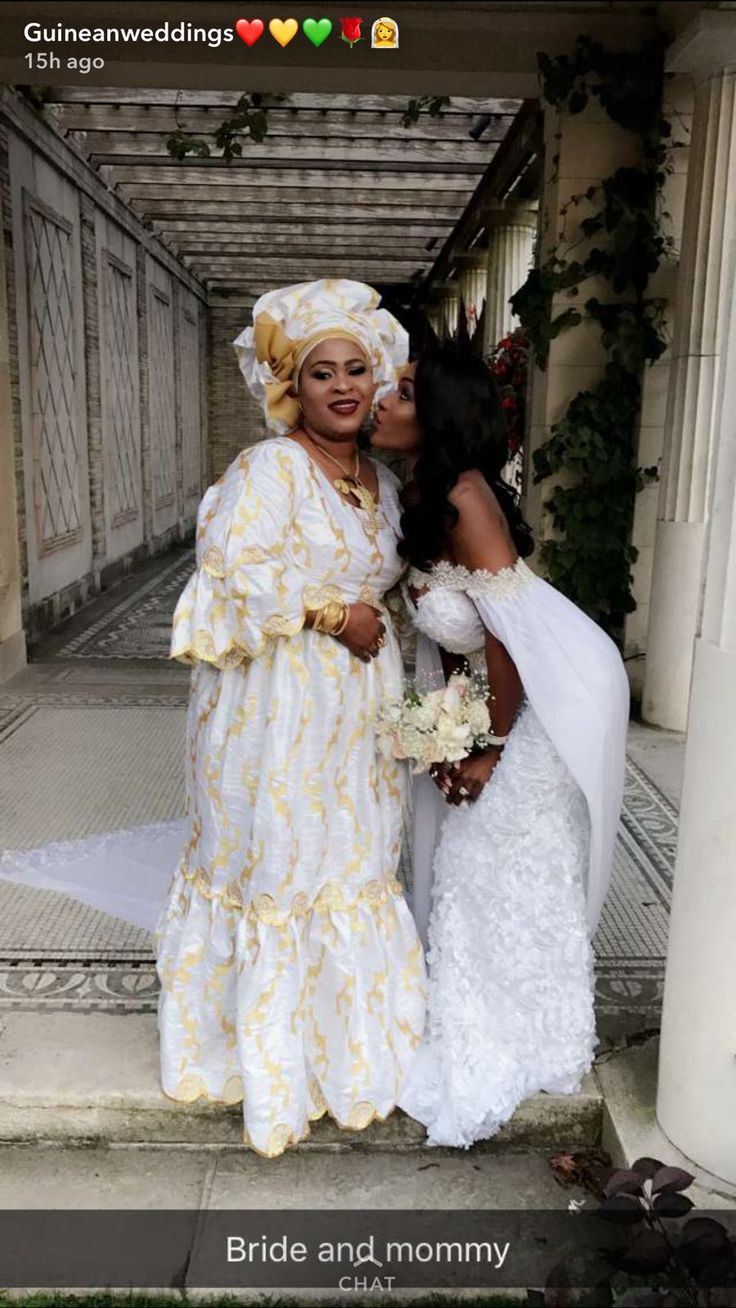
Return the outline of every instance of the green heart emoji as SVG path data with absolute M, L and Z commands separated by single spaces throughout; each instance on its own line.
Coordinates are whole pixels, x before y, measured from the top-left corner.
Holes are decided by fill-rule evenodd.
M 304 20 L 302 25 L 303 31 L 312 44 L 316 47 L 321 46 L 331 33 L 333 24 L 329 18 L 323 17 L 319 20 L 309 17 Z

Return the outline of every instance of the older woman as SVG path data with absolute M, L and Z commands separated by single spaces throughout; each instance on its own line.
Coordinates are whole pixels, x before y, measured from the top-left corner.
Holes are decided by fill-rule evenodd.
M 397 876 L 405 777 L 376 747 L 375 722 L 378 705 L 401 688 L 400 655 L 381 600 L 403 570 L 397 551 L 399 511 L 394 475 L 360 454 L 355 441 L 378 392 L 389 390 L 406 355 L 406 336 L 369 286 L 338 280 L 303 284 L 268 293 L 255 304 L 253 322 L 234 342 L 249 389 L 262 401 L 271 438 L 242 453 L 204 497 L 198 514 L 197 567 L 176 608 L 171 655 L 194 663 L 187 733 L 189 837 L 157 930 L 162 1081 L 166 1094 L 179 1101 L 243 1102 L 245 1142 L 271 1157 L 308 1134 L 309 1122 L 329 1112 L 341 1126 L 359 1129 L 390 1113 L 423 1024 L 425 983 L 420 942 Z
M 246 383 L 262 404 L 270 438 L 243 452 L 205 495 L 198 514 L 197 567 L 176 608 L 171 654 L 194 665 L 186 737 L 188 821 L 111 833 L 9 856 L 0 876 L 63 892 L 156 933 L 163 1089 L 177 1101 L 243 1102 L 244 1142 L 273 1157 L 309 1133 L 309 1122 L 329 1112 L 341 1126 L 358 1130 L 391 1112 L 424 1023 L 425 977 L 421 945 L 397 876 L 405 775 L 376 748 L 375 721 L 378 705 L 401 688 L 400 656 L 382 598 L 400 575 L 398 485 L 390 471 L 359 454 L 355 438 L 376 397 L 392 389 L 406 354 L 406 335 L 369 286 L 339 279 L 303 284 L 265 294 L 254 306 L 253 323 L 234 342 Z M 172 869 L 186 843 L 171 885 Z

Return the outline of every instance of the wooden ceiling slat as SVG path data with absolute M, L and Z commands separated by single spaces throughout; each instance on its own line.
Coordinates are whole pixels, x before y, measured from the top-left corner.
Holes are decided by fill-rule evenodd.
M 117 106 L 132 105 L 211 106 L 217 109 L 235 106 L 242 92 L 230 90 L 178 90 L 171 88 L 128 88 L 81 85 L 54 87 L 54 103 L 108 104 L 114 110 Z M 410 97 L 406 95 L 379 96 L 338 94 L 326 95 L 305 92 L 288 94 L 278 101 L 268 94 L 263 97 L 264 103 L 270 107 L 276 105 L 282 108 L 318 110 L 329 112 L 352 110 L 363 112 L 404 111 Z M 514 115 L 518 110 L 520 102 L 512 99 L 452 97 L 449 113 L 467 114 L 494 113 Z
M 163 186 L 154 182 L 118 181 L 117 186 L 121 196 L 152 215 L 160 212 L 182 214 L 182 201 L 196 213 L 201 205 L 223 206 L 223 213 L 229 202 L 232 211 L 256 215 L 276 207 L 284 216 L 291 211 L 302 215 L 307 211 L 317 213 L 329 208 L 331 214 L 340 213 L 365 217 L 367 208 L 380 210 L 384 217 L 389 218 L 388 211 L 407 217 L 418 216 L 430 220 L 438 210 L 441 217 L 460 216 L 464 208 L 465 191 L 416 190 L 406 187 L 400 189 L 373 187 L 357 187 L 342 191 L 324 188 L 320 190 L 262 185 L 252 189 L 245 186 L 207 185 L 202 184 L 195 188 L 183 184 Z
M 269 233 L 268 237 L 254 233 L 224 241 L 196 236 L 192 239 L 173 238 L 163 233 L 157 233 L 165 242 L 176 249 L 180 255 L 188 257 L 201 256 L 209 253 L 218 254 L 258 252 L 287 255 L 295 249 L 311 249 L 316 253 L 331 253 L 338 249 L 361 255 L 373 251 L 393 254 L 399 251 L 407 257 L 426 259 L 438 254 L 440 241 L 428 250 L 427 238 L 397 241 L 393 232 L 371 237 L 361 234 L 356 236 L 322 227 L 304 228 L 292 237 L 284 236 L 277 240 Z
M 222 151 L 212 147 L 211 156 L 195 161 L 202 166 L 240 167 L 265 166 L 305 166 L 302 155 L 306 156 L 310 167 L 331 166 L 355 168 L 359 164 L 383 170 L 391 163 L 413 168 L 433 164 L 437 172 L 448 166 L 454 171 L 483 171 L 493 151 L 494 143 L 483 142 L 483 149 L 474 141 L 401 140 L 367 137 L 351 142 L 348 149 L 343 138 L 310 136 L 299 140 L 297 154 L 294 139 L 268 137 L 262 142 L 244 141 L 242 157 L 228 162 L 222 159 Z M 153 166 L 172 164 L 173 160 L 167 149 L 165 135 L 138 136 L 94 133 L 84 143 L 84 151 L 93 163 L 133 163 L 138 159 Z M 191 155 L 184 163 L 195 163 Z
M 190 217 L 186 219 L 160 218 L 156 220 L 156 231 L 179 239 L 184 235 L 200 240 L 220 242 L 236 239 L 264 238 L 263 219 L 253 221 L 242 207 L 235 215 L 223 216 L 214 209 L 210 217 Z M 398 226 L 401 241 L 426 241 L 440 228 L 451 229 L 452 219 L 428 219 L 424 222 L 412 218 L 399 219 L 391 212 L 389 230 L 372 222 L 362 222 L 331 214 L 328 229 L 331 236 L 341 233 L 350 238 L 396 242 Z M 299 220 L 281 218 L 275 210 L 268 227 L 269 238 L 292 239 L 325 229 L 325 225 L 318 214 L 302 213 Z
M 379 174 L 382 182 L 404 188 L 407 175 L 430 177 L 432 186 L 448 189 L 473 189 L 475 179 L 486 171 L 483 164 L 455 163 L 451 161 L 389 160 L 379 162 L 372 157 L 368 160 L 303 158 L 278 158 L 270 169 L 267 159 L 234 159 L 225 164 L 220 158 L 185 160 L 177 164 L 169 158 L 141 163 L 138 156 L 93 156 L 89 159 L 94 166 L 114 172 L 121 177 L 165 181 L 180 181 L 185 173 L 189 184 L 215 180 L 215 184 L 242 184 L 249 187 L 262 183 L 318 187 L 326 184 L 343 186 L 373 184 Z
M 426 140 L 468 142 L 470 129 L 477 120 L 478 114 L 449 114 L 405 127 L 400 113 L 331 113 L 269 109 L 266 141 L 287 137 L 298 140 L 312 136 L 345 139 L 394 135 L 401 141 Z M 133 107 L 123 107 L 111 114 L 109 106 L 59 106 L 54 113 L 55 124 L 65 132 L 85 132 L 92 147 L 97 135 L 108 134 L 124 138 L 131 134 L 162 134 L 166 136 L 178 130 L 207 138 L 213 135 L 223 118 L 222 111 Z M 513 119 L 513 115 L 494 115 L 480 138 L 484 142 L 501 141 Z
M 364 168 L 352 171 L 343 163 L 340 168 L 328 169 L 317 164 L 314 169 L 305 168 L 304 161 L 297 161 L 291 171 L 281 162 L 277 168 L 224 165 L 216 159 L 209 168 L 206 161 L 198 161 L 192 163 L 152 165 L 124 164 L 104 165 L 116 182 L 134 182 L 140 184 L 186 184 L 191 196 L 193 187 L 199 184 L 217 188 L 240 187 L 250 190 L 262 186 L 273 188 L 300 188 L 311 192 L 360 188 L 400 190 L 403 194 L 411 185 L 412 175 L 416 176 L 415 187 L 423 187 L 418 166 L 404 170 L 397 168 L 378 173 Z M 464 166 L 457 173 L 445 167 L 439 172 L 430 165 L 423 171 L 427 179 L 426 185 L 435 191 L 457 192 L 465 198 L 473 189 L 480 170 Z M 380 176 L 380 188 L 375 184 Z
M 422 242 L 397 242 L 389 236 L 382 241 L 369 242 L 365 239 L 353 241 L 333 237 L 331 232 L 314 230 L 311 239 L 303 236 L 290 242 L 275 243 L 270 237 L 265 240 L 254 237 L 248 242 L 240 242 L 196 244 L 177 244 L 176 249 L 181 257 L 199 261 L 208 257 L 219 258 L 234 256 L 250 257 L 266 255 L 270 258 L 286 258 L 299 256 L 334 257 L 336 253 L 350 257 L 390 259 L 401 259 L 406 261 L 433 262 L 433 255 Z

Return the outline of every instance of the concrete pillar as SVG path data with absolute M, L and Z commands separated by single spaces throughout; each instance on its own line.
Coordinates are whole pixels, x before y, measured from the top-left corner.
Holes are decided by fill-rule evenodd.
M 661 1037 L 657 1113 L 663 1131 L 684 1154 L 721 1179 L 736 1185 L 736 962 L 734 952 L 734 923 L 736 919 L 736 542 L 736 246 L 733 235 L 725 252 L 720 313 L 726 324 L 714 413 L 717 442 L 713 457 L 712 496 L 700 631 L 696 637 L 678 848 L 670 928 Z M 736 169 L 731 174 L 731 186 L 736 188 Z
M 440 313 L 439 317 L 440 335 L 442 339 L 449 340 L 454 339 L 457 333 L 459 321 L 459 285 L 456 281 L 442 287 L 442 293 L 440 299 Z
M 26 648 L 21 609 L 21 580 L 19 551 L 10 367 L 10 349 L 5 252 L 3 226 L 0 221 L 0 682 L 8 680 L 26 664 Z
M 726 284 L 729 273 L 729 252 L 736 237 L 736 13 L 707 12 L 671 47 L 668 69 L 693 74 L 696 86 L 675 325 L 665 428 L 668 434 L 663 464 L 653 568 L 646 666 L 642 698 L 642 717 L 655 725 L 682 731 L 686 729 L 700 588 L 716 429 L 714 410 L 727 326 Z
M 682 231 L 691 137 L 694 93 L 693 81 L 687 74 L 676 74 L 666 80 L 663 89 L 663 114 L 674 128 L 667 172 L 659 195 L 658 212 L 661 229 L 671 242 L 657 270 L 650 279 L 646 295 L 665 300 L 665 335 L 670 344 L 658 361 L 645 369 L 642 379 L 642 396 L 635 455 L 637 467 L 661 468 L 666 441 L 666 412 L 672 356 L 671 345 L 674 335 L 679 265 L 682 252 Z M 625 619 L 624 649 L 633 698 L 640 702 L 643 688 L 649 624 L 653 565 L 657 528 L 660 481 L 651 481 L 636 495 L 631 539 L 638 555 L 632 566 L 632 593 L 637 607 Z
M 614 123 L 597 103 L 591 102 L 580 115 L 568 115 L 548 106 L 544 115 L 544 178 L 540 200 L 538 259 L 541 264 L 554 250 L 573 259 L 579 257 L 586 241 L 579 224 L 599 210 L 602 201 L 599 190 L 590 200 L 584 193 L 620 168 L 640 163 L 640 148 L 637 136 Z M 578 392 L 595 385 L 603 376 L 606 360 L 597 324 L 585 318 L 581 324 L 562 333 L 552 341 L 546 369 L 532 368 L 528 426 L 524 447 L 523 510 L 539 545 L 554 532 L 544 504 L 555 486 L 551 479 L 539 485 L 534 482 L 533 452 L 548 440 L 552 425 L 563 418 L 572 399 Z M 600 298 L 613 298 L 608 285 L 595 279 L 582 286 L 578 299 L 564 291 L 553 298 L 552 311 L 554 317 L 595 293 Z
M 469 338 L 472 341 L 480 322 L 486 300 L 488 273 L 487 267 L 488 251 L 483 249 L 475 252 L 459 255 L 455 262 L 459 272 L 459 295 L 464 311 Z
M 488 231 L 487 284 L 484 338 L 484 353 L 492 351 L 501 339 L 519 324 L 512 314 L 509 299 L 525 282 L 533 260 L 538 221 L 538 215 L 534 207 L 511 204 L 507 206 L 500 204 L 487 210 L 483 217 Z

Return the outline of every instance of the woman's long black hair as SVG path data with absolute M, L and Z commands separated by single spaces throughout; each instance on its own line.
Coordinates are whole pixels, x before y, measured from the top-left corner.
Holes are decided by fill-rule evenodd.
M 520 512 L 517 494 L 500 476 L 509 456 L 506 425 L 499 395 L 486 363 L 453 343 L 430 346 L 419 358 L 415 379 L 415 404 L 422 437 L 421 453 L 415 467 L 413 483 L 405 491 L 400 553 L 416 567 L 426 570 L 442 553 L 446 534 L 459 516 L 448 497 L 461 472 L 472 469 L 480 471 L 492 489 L 505 516 L 519 556 L 525 557 L 533 551 L 532 535 Z

